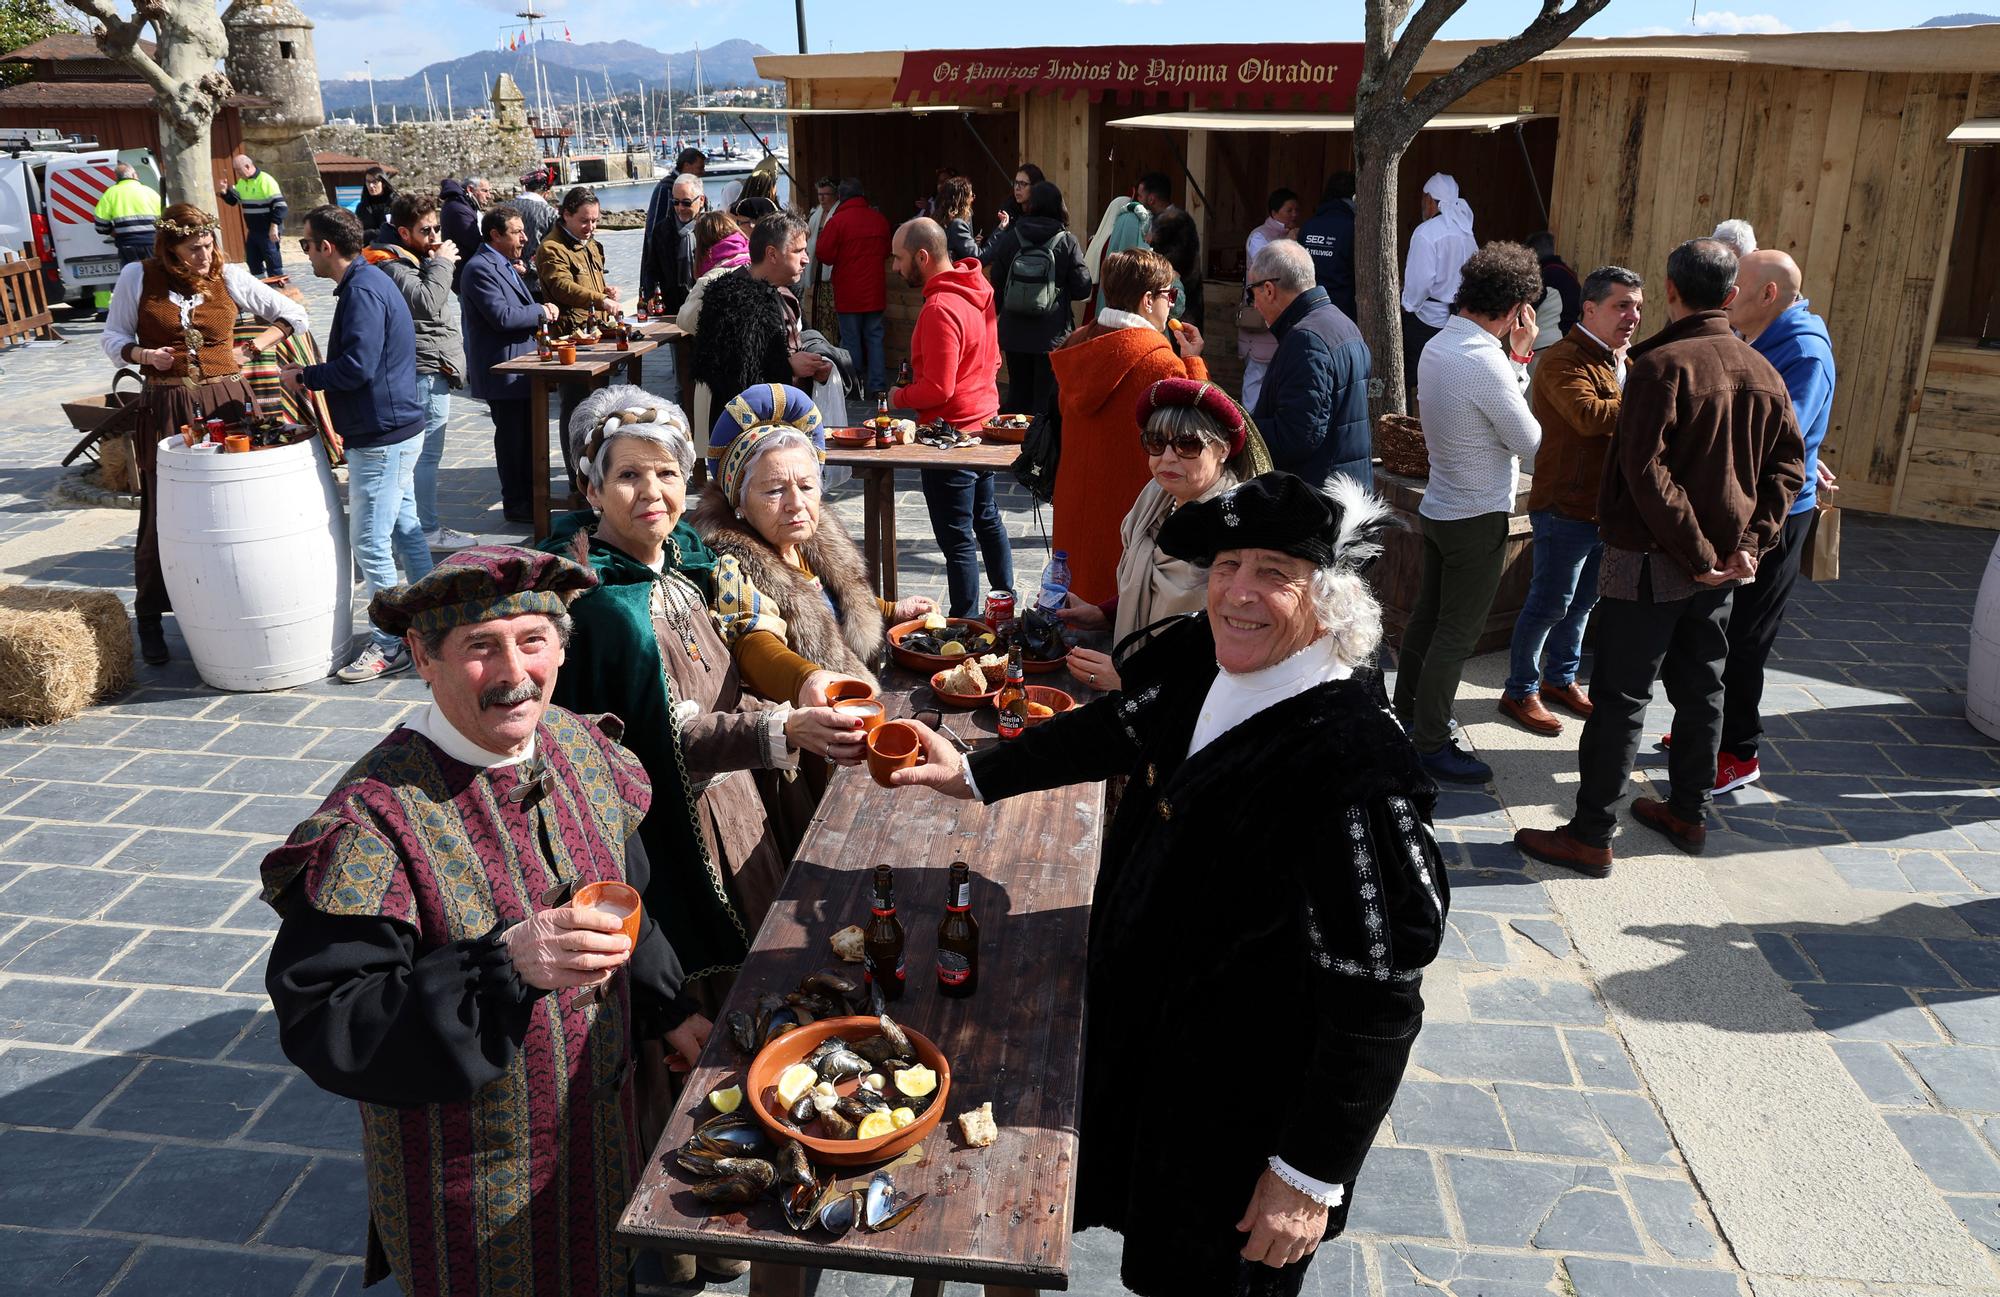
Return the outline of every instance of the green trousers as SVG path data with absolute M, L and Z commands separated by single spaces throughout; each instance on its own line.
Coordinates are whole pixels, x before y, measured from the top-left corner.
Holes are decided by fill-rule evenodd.
M 1411 740 L 1420 752 L 1435 752 L 1448 740 L 1451 711 L 1466 659 L 1471 655 L 1489 613 L 1501 577 L 1510 515 L 1494 512 L 1449 522 L 1422 518 L 1423 563 L 1419 591 L 1400 647 L 1393 708 L 1410 726 Z

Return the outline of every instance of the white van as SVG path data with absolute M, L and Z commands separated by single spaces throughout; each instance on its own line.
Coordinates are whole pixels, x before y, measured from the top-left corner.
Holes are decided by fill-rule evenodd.
M 40 256 L 49 273 L 48 292 L 51 301 L 64 300 L 84 309 L 103 309 L 122 269 L 114 242 L 94 228 L 96 201 L 115 179 L 114 167 L 121 161 L 133 166 L 144 183 L 159 189 L 159 170 L 148 149 L 89 149 L 67 152 L 28 148 L 0 157 L 0 245 Z

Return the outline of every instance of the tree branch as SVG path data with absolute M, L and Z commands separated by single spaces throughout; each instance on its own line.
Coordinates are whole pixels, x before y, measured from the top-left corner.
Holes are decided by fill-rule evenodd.
M 1552 49 L 1605 7 L 1609 0 L 1577 0 L 1566 10 L 1559 8 L 1561 0 L 1542 0 L 1541 12 L 1529 26 L 1512 38 L 1476 49 L 1452 69 L 1434 79 L 1409 100 L 1418 122 L 1428 120 L 1486 81 Z
M 142 31 L 163 11 L 156 0 L 137 0 L 131 18 L 122 17 L 111 0 L 67 0 L 73 8 L 101 25 L 95 37 L 98 48 L 107 56 L 125 63 L 135 69 L 163 102 L 171 101 L 179 91 L 179 85 L 139 44 Z
M 1387 81 L 1399 90 L 1408 84 L 1423 53 L 1442 26 L 1462 8 L 1465 0 L 1424 0 L 1398 37 L 1386 69 Z

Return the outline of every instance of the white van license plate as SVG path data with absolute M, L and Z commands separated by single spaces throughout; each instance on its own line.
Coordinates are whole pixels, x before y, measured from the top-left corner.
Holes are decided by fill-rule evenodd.
M 106 258 L 80 259 L 70 263 L 72 272 L 76 277 L 89 279 L 116 278 L 120 269 L 120 262 L 116 257 Z

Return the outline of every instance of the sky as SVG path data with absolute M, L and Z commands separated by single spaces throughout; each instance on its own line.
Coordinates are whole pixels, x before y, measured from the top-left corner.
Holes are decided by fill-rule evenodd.
M 1353 0 L 1267 0 L 1249 8 L 1203 0 L 1010 0 L 1002 6 L 909 6 L 881 0 L 804 0 L 812 52 L 913 48 L 1221 42 L 1253 40 L 1342 41 L 1359 39 L 1361 6 Z M 315 45 L 322 78 L 361 77 L 366 59 L 377 77 L 404 77 L 428 64 L 494 47 L 522 0 L 433 0 L 413 8 L 407 0 L 298 0 L 316 24 Z M 2000 11 L 2000 0 L 1744 0 L 1729 8 L 1679 0 L 1613 0 L 1581 32 L 1588 35 L 1773 32 L 1907 27 L 1943 13 Z M 797 48 L 793 3 L 777 0 L 539 0 L 552 21 L 565 23 L 576 41 L 629 39 L 669 52 L 740 37 L 786 53 Z M 1516 32 L 1539 8 L 1534 0 L 1469 0 L 1442 32 L 1446 38 L 1496 38 Z M 979 19 L 970 33 L 953 35 L 948 15 Z M 912 11 L 938 16 L 930 26 L 912 26 Z M 1244 31 L 1244 14 L 1254 15 L 1255 31 Z

